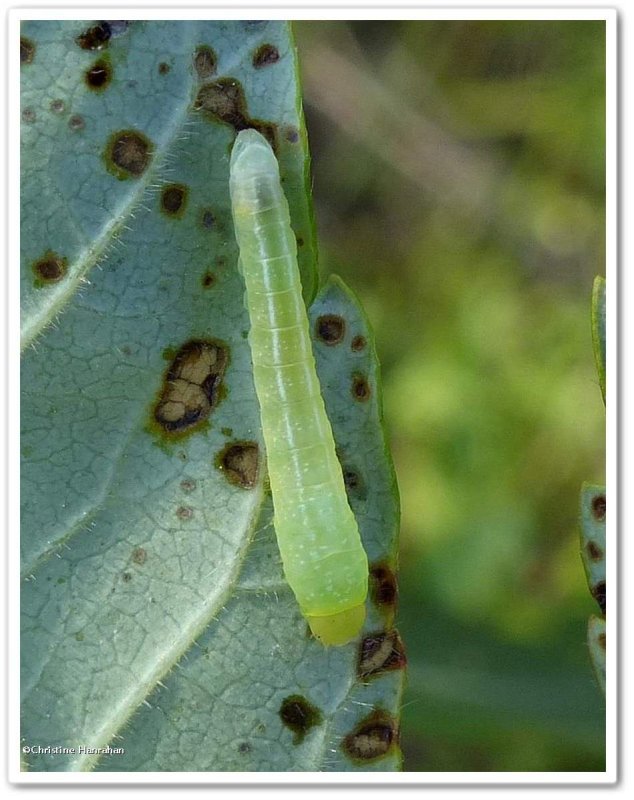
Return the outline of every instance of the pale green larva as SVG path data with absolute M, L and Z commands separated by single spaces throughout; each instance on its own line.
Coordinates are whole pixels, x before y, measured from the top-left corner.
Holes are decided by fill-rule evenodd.
M 266 139 L 253 129 L 239 132 L 230 158 L 230 187 L 234 225 L 246 288 L 246 301 L 251 323 L 249 338 L 274 508 L 274 523 L 285 575 L 313 634 L 325 644 L 344 644 L 358 635 L 364 622 L 368 579 L 368 564 L 355 519 L 348 502 L 330 424 L 327 417 L 316 373 L 298 267 L 296 239 L 291 227 L 288 205 L 281 185 L 277 159 Z

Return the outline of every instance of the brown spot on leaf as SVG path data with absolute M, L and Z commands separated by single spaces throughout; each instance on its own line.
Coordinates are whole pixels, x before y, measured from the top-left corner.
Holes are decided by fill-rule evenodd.
M 29 39 L 25 37 L 20 37 L 20 64 L 28 64 L 32 63 L 34 57 L 35 51 L 35 46 L 33 42 Z
M 229 125 L 237 132 L 250 128 L 254 128 L 267 138 L 274 150 L 276 149 L 275 132 L 273 124 L 250 118 L 247 112 L 247 107 L 243 88 L 239 81 L 230 77 L 224 77 L 216 81 L 203 84 L 200 88 L 193 105 L 194 110 L 203 112 L 209 119 Z
M 203 209 L 201 216 L 201 224 L 203 228 L 209 229 L 213 228 L 215 223 L 215 217 L 213 213 L 210 209 Z
M 371 392 L 369 384 L 366 377 L 360 373 L 355 373 L 352 377 L 351 392 L 354 399 L 360 402 L 365 402 L 370 398 Z
M 49 250 L 44 255 L 44 256 L 33 264 L 33 270 L 37 280 L 41 285 L 55 283 L 62 279 L 66 273 L 68 260 Z
M 128 572 L 124 572 L 122 575 L 123 583 L 127 583 L 131 581 L 133 577 L 132 573 Z
M 248 128 L 246 109 L 246 103 L 242 86 L 238 81 L 231 78 L 222 78 L 214 82 L 205 83 L 199 90 L 194 103 L 194 109 L 203 111 L 217 120 L 232 126 L 237 130 Z
M 376 605 L 382 607 L 395 607 L 398 597 L 398 593 L 396 577 L 391 567 L 384 564 L 373 565 L 370 571 L 370 593 L 373 600 Z
M 605 651 L 606 647 L 606 634 L 604 633 L 600 633 L 598 637 L 598 642 L 600 647 Z
M 605 581 L 601 581 L 591 588 L 591 592 L 594 598 L 597 602 L 602 612 L 605 616 L 606 610 L 606 586 Z
M 293 126 L 288 125 L 285 129 L 285 137 L 287 141 L 293 144 L 298 143 L 300 136 L 298 129 Z
M 182 216 L 185 210 L 188 192 L 188 187 L 183 184 L 171 184 L 162 188 L 161 197 L 161 208 L 167 215 L 178 217 Z
M 36 115 L 34 110 L 30 108 L 24 108 L 21 113 L 21 120 L 26 123 L 29 124 L 33 123 L 36 119 Z
M 602 493 L 595 496 L 592 500 L 592 513 L 595 519 L 600 522 L 604 521 L 606 516 L 606 499 L 605 494 Z
M 351 345 L 351 349 L 356 352 L 359 352 L 365 349 L 367 342 L 366 338 L 361 335 L 356 335 L 352 340 Z
M 343 749 L 352 759 L 365 762 L 385 756 L 393 746 L 397 746 L 399 734 L 397 722 L 392 716 L 381 710 L 376 710 L 367 717 L 349 734 L 343 739 Z
M 594 561 L 598 561 L 603 559 L 604 555 L 603 551 L 594 541 L 589 541 L 586 545 L 586 551 L 590 559 Z
M 108 85 L 112 78 L 112 68 L 107 58 L 101 58 L 92 65 L 85 73 L 85 84 L 91 89 L 97 91 L 103 91 Z
M 50 110 L 54 113 L 60 114 L 64 112 L 65 108 L 65 102 L 61 99 L 55 99 L 50 102 Z
M 209 288 L 215 284 L 216 278 L 214 274 L 208 271 L 203 275 L 202 280 L 202 284 L 204 288 Z
M 105 158 L 108 169 L 120 179 L 132 177 L 136 178 L 143 174 L 149 165 L 153 151 L 152 143 L 144 134 L 135 130 L 125 130 L 117 132 L 111 136 L 105 151 Z
M 365 500 L 367 496 L 367 492 L 365 484 L 359 472 L 351 467 L 343 467 L 342 469 L 345 486 L 349 494 L 357 497 L 362 500 Z
M 311 728 L 322 723 L 322 713 L 304 697 L 300 695 L 291 695 L 283 700 L 279 710 L 279 714 L 283 724 L 290 728 L 294 734 L 294 744 L 297 745 L 301 743 Z
M 108 22 L 102 21 L 88 29 L 76 37 L 76 42 L 83 50 L 99 50 L 107 46 L 112 34 L 111 28 Z
M 386 632 L 381 632 L 365 637 L 361 643 L 357 668 L 359 677 L 364 678 L 391 670 L 404 668 L 406 664 L 406 657 L 403 643 L 396 628 Z
M 248 754 L 251 750 L 251 746 L 248 742 L 244 741 L 239 743 L 238 748 L 239 753 L 244 754 Z
M 84 118 L 80 115 L 73 115 L 69 120 L 68 126 L 72 130 L 82 130 L 85 126 L 85 122 Z
M 254 68 L 259 69 L 276 63 L 281 58 L 278 50 L 274 45 L 266 43 L 254 50 L 252 62 Z
M 206 45 L 202 45 L 196 48 L 194 59 L 194 67 L 199 79 L 205 79 L 211 77 L 216 71 L 217 61 L 217 57 L 212 48 Z
M 183 492 L 189 493 L 195 490 L 197 485 L 193 479 L 185 479 L 181 481 L 180 486 Z
M 133 562 L 139 565 L 143 565 L 145 563 L 147 556 L 147 552 L 143 547 L 138 547 L 133 550 L 132 557 Z
M 164 431 L 174 434 L 182 434 L 205 420 L 220 398 L 220 388 L 222 379 L 228 360 L 228 352 L 224 345 L 211 341 L 192 340 L 179 349 L 166 373 L 160 398 L 154 410 L 154 418 Z
M 332 314 L 328 314 L 319 316 L 316 322 L 315 329 L 316 337 L 326 344 L 330 346 L 339 344 L 344 339 L 346 327 L 345 321 L 341 316 Z
M 191 507 L 181 506 L 176 509 L 176 515 L 179 519 L 184 520 L 190 520 L 193 516 L 193 510 Z
M 164 75 L 170 72 L 171 68 L 171 66 L 166 62 L 161 62 L 158 66 L 158 70 L 159 74 Z
M 249 489 L 255 485 L 258 476 L 259 456 L 259 448 L 257 443 L 245 441 L 246 442 L 237 442 L 227 445 L 218 455 L 216 459 L 216 466 L 224 472 L 229 482 L 242 488 Z

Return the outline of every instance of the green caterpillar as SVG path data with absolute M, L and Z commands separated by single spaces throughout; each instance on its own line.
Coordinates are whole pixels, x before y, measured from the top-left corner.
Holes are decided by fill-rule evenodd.
M 251 323 L 249 338 L 274 508 L 274 523 L 285 576 L 313 633 L 324 645 L 342 645 L 358 635 L 365 619 L 365 603 L 368 587 L 368 563 L 354 516 L 348 502 L 332 432 L 322 398 L 311 347 L 307 315 L 302 296 L 296 241 L 291 225 L 287 200 L 281 187 L 278 162 L 267 140 L 253 129 L 239 132 L 230 157 L 230 188 L 234 226 L 246 288 L 246 301 Z

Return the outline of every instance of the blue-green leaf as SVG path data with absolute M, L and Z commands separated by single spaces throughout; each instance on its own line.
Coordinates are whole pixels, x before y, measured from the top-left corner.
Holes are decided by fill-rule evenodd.
M 335 283 L 325 289 L 311 313 L 345 313 L 348 339 L 338 347 L 316 344 L 318 367 L 344 467 L 348 467 L 351 498 L 375 572 L 364 645 L 327 649 L 307 637 L 305 624 L 283 579 L 271 528 L 262 443 L 228 195 L 229 153 L 237 128 L 253 124 L 275 140 L 298 242 L 306 299 L 314 297 L 316 263 L 304 132 L 293 43 L 286 22 L 138 22 L 134 23 L 33 22 L 23 25 L 22 256 L 23 337 L 22 394 L 22 743 L 91 749 L 26 755 L 26 767 L 37 771 L 395 769 L 399 762 L 397 714 L 404 656 L 393 627 L 396 506 L 393 476 L 380 429 L 377 367 L 369 331 L 357 304 Z M 107 747 L 125 747 L 125 754 L 98 752 Z
M 601 689 L 605 694 L 606 682 L 606 618 L 593 615 L 589 618 L 587 637 L 588 644 L 591 660 L 597 681 Z
M 606 572 L 605 550 L 606 546 L 606 500 L 605 487 L 586 483 L 582 486 L 581 497 L 581 554 L 590 590 L 593 596 L 597 601 L 603 614 L 605 614 L 605 594 Z

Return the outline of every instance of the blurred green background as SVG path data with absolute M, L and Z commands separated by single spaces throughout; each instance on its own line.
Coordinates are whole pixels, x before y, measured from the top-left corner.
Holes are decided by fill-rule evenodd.
M 385 418 L 401 491 L 402 515 L 399 625 L 409 656 L 408 686 L 403 705 L 402 740 L 406 771 L 528 770 L 604 770 L 604 701 L 593 679 L 585 642 L 587 619 L 596 609 L 588 591 L 579 554 L 577 522 L 580 484 L 585 480 L 604 482 L 605 415 L 593 360 L 590 326 L 590 298 L 593 275 L 604 274 L 605 32 L 603 21 L 361 21 L 295 23 L 310 141 L 322 275 L 337 271 L 358 293 L 374 325 L 383 374 Z

